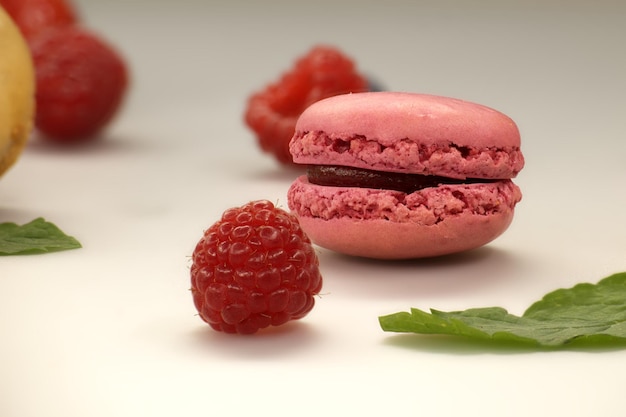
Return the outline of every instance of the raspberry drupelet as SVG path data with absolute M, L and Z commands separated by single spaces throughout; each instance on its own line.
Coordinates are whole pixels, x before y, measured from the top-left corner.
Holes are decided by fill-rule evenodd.
M 279 326 L 289 321 L 302 318 L 312 310 L 315 302 L 314 296 L 321 292 L 322 282 L 318 259 L 310 240 L 301 229 L 295 216 L 275 206 L 270 202 L 261 200 L 225 211 L 220 219 L 204 232 L 203 236 L 196 246 L 192 256 L 191 277 L 191 289 L 195 306 L 201 318 L 216 330 L 228 333 L 250 334 L 269 326 Z

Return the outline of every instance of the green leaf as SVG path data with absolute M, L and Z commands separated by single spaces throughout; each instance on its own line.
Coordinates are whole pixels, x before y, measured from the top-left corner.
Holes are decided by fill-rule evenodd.
M 402 312 L 379 317 L 379 323 L 384 331 L 395 332 L 408 332 L 422 334 L 443 334 L 479 339 L 528 343 L 546 347 L 556 347 L 575 342 L 598 343 L 626 342 L 626 271 L 606 277 L 596 284 L 585 283 L 566 289 L 559 289 L 548 294 L 530 306 L 521 317 L 510 314 L 502 307 L 474 308 L 463 311 L 445 312 L 431 309 L 429 313 L 414 308 L 407 312 Z
M 29 223 L 20 226 L 14 223 L 0 223 L 0 256 L 12 255 L 35 254 L 66 250 L 80 248 L 81 244 L 73 237 L 67 235 L 63 232 L 55 225 L 41 218 L 37 218 Z

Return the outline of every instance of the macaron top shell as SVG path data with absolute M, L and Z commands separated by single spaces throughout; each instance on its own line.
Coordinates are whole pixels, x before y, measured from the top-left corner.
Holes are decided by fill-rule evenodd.
M 420 94 L 396 92 L 371 92 L 340 95 L 316 102 L 304 111 L 298 120 L 290 148 L 295 162 L 301 164 L 338 165 L 394 172 L 401 172 L 447 176 L 453 178 L 487 178 L 502 179 L 515 177 L 524 166 L 524 159 L 520 150 L 520 134 L 517 126 L 512 119 L 500 112 L 482 105 L 452 98 Z

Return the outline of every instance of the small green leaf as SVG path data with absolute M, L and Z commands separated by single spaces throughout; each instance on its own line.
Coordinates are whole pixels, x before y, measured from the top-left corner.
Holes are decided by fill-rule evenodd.
M 80 248 L 81 244 L 73 237 L 67 235 L 63 232 L 55 225 L 42 218 L 38 218 L 21 226 L 14 223 L 0 223 L 0 256 L 12 255 L 35 254 L 66 250 Z
M 567 289 L 559 289 L 548 294 L 530 306 L 521 317 L 510 314 L 501 307 L 476 308 L 463 311 L 445 312 L 431 309 L 429 313 L 414 308 L 409 312 L 402 312 L 379 317 L 379 323 L 384 331 L 395 332 L 408 332 L 422 334 L 445 334 L 480 339 L 528 343 L 546 347 L 557 347 L 574 342 L 603 343 L 626 342 L 626 271 L 609 276 L 596 284 L 583 283 Z

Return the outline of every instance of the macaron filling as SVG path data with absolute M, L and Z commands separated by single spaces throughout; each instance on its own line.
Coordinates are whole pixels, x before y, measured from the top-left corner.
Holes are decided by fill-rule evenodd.
M 323 186 L 367 188 L 398 191 L 409 194 L 422 189 L 444 185 L 479 183 L 487 183 L 499 181 L 495 179 L 472 178 L 458 179 L 441 176 L 379 171 L 361 168 L 332 165 L 309 165 L 307 171 L 307 177 L 310 183 Z

